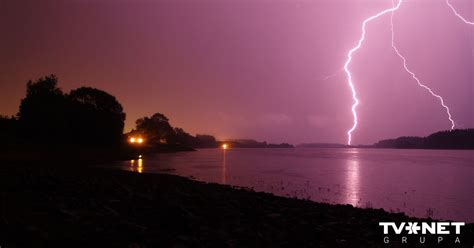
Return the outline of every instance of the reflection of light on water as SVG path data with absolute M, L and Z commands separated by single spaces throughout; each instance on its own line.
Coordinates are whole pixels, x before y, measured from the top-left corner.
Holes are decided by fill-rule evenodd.
M 360 184 L 359 165 L 359 161 L 357 160 L 357 156 L 353 156 L 353 158 L 347 161 L 347 177 L 346 182 L 347 182 L 346 186 L 347 190 L 347 197 L 345 201 L 350 204 L 354 206 L 357 206 L 360 200 L 359 192 L 360 190 Z M 355 154 L 359 153 L 357 152 L 359 151 L 355 150 L 350 152 L 350 153 Z
M 222 184 L 226 184 L 227 182 L 227 173 L 226 156 L 226 151 L 225 149 L 227 148 L 224 148 L 223 153 L 222 171 Z
M 137 167 L 136 171 L 139 173 L 142 173 L 143 171 L 143 160 L 144 159 L 140 158 L 137 161 Z M 135 160 L 131 159 L 133 160 L 130 160 L 130 168 L 131 166 L 130 170 L 132 171 L 135 171 Z M 141 157 L 141 155 L 139 156 Z
M 139 158 L 141 159 L 138 159 L 138 167 L 137 169 L 138 173 L 142 173 L 143 171 L 143 159 Z

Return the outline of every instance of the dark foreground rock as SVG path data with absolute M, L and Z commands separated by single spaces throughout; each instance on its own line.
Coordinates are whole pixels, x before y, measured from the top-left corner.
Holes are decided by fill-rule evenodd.
M 401 236 L 390 236 L 390 244 L 384 244 L 382 231 L 378 221 L 409 221 L 408 217 L 379 210 L 354 208 L 350 206 L 321 204 L 303 200 L 291 199 L 213 184 L 206 184 L 175 176 L 155 174 L 142 174 L 94 168 L 68 168 L 35 164 L 27 165 L 1 164 L 0 169 L 0 244 L 1 248 L 20 247 L 296 247 L 474 247 L 474 228 L 472 224 L 463 228 L 460 237 L 461 245 L 454 244 L 454 236 L 444 235 L 441 245 L 436 244 L 437 236 L 426 235 L 426 244 L 419 244 L 419 236 L 408 235 L 408 244 L 401 244 Z

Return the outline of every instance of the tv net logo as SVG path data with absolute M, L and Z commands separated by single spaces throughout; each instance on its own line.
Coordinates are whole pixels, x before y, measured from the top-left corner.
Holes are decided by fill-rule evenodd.
M 386 244 L 390 243 L 390 237 L 386 235 L 394 234 L 398 235 L 402 235 L 400 240 L 403 245 L 414 240 L 422 244 L 426 243 L 426 235 L 437 235 L 436 240 L 438 244 L 444 242 L 445 237 L 440 235 L 450 235 L 454 237 L 451 241 L 456 244 L 462 243 L 459 235 L 461 234 L 461 227 L 466 224 L 463 222 L 401 222 L 399 225 L 394 222 L 379 222 L 379 226 L 383 226 L 384 239 L 384 243 Z M 414 236 L 415 235 L 419 236 L 419 239 L 415 237 L 409 239 L 410 235 Z

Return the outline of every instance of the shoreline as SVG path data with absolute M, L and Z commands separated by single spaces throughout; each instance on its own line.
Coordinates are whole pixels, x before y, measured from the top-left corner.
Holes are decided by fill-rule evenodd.
M 6 247 L 66 246 L 71 247 L 97 246 L 116 247 L 204 247 L 280 247 L 284 246 L 303 247 L 421 247 L 416 235 L 409 237 L 408 244 L 402 244 L 399 236 L 390 237 L 390 244 L 383 244 L 384 235 L 378 221 L 434 221 L 429 219 L 412 218 L 400 213 L 389 213 L 380 209 L 362 209 L 347 205 L 333 205 L 292 198 L 287 198 L 214 183 L 205 183 L 174 175 L 138 173 L 87 166 L 49 165 L 42 163 L 7 163 L 0 165 L 0 193 L 2 203 L 0 207 L 0 245 Z M 474 224 L 467 224 L 462 228 L 461 245 L 454 244 L 452 235 L 444 235 L 443 247 L 472 247 L 474 243 Z M 437 235 L 428 236 L 425 245 L 435 245 Z

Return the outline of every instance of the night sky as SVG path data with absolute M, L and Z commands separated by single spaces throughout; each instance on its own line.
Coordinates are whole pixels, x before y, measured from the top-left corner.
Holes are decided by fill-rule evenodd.
M 66 91 L 85 85 L 102 89 L 116 96 L 127 112 L 126 131 L 132 128 L 137 118 L 159 112 L 168 116 L 173 126 L 181 127 L 191 133 L 209 133 L 221 138 L 251 138 L 273 142 L 346 142 L 346 130 L 352 126 L 351 93 L 342 69 L 348 51 L 359 39 L 361 23 L 364 19 L 392 5 L 390 0 L 161 0 L 152 1 L 98 0 L 44 0 L 38 1 L 0 0 L 0 114 L 14 115 L 25 92 L 26 81 L 53 73 L 59 77 L 61 88 Z M 368 25 L 366 41 L 360 51 L 355 54 L 351 67 L 361 103 L 358 108 L 360 125 L 353 134 L 353 144 L 370 144 L 380 139 L 405 135 L 424 135 L 451 128 L 446 114 L 438 101 L 418 86 L 403 69 L 401 62 L 390 46 L 390 14 Z M 474 26 L 467 25 L 454 16 L 444 0 L 406 0 L 394 18 L 397 47 L 407 57 L 408 65 L 424 83 L 444 97 L 458 128 L 474 128 Z M 474 20 L 474 0 L 450 0 L 460 13 L 470 20 Z

